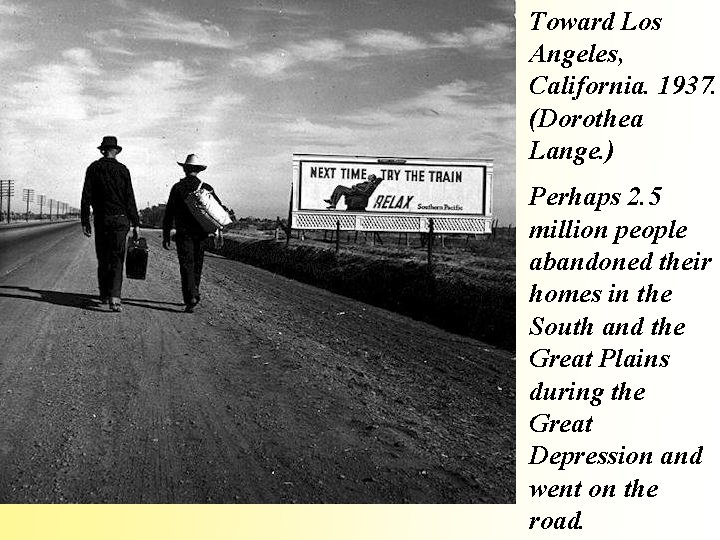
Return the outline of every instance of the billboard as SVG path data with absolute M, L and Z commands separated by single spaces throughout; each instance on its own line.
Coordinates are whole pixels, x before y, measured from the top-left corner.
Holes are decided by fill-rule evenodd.
M 292 213 L 293 228 L 310 229 L 335 229 L 339 221 L 342 229 L 359 230 L 426 232 L 432 217 L 437 232 L 489 233 L 492 220 L 492 188 L 493 180 L 492 159 L 476 159 L 382 157 L 312 154 L 293 154 L 293 190 Z

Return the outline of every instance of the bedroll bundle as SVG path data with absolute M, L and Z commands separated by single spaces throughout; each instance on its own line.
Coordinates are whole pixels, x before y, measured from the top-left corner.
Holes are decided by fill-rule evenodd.
M 202 182 L 197 189 L 189 194 L 185 199 L 185 203 L 198 223 L 205 232 L 211 233 L 228 225 L 232 222 L 231 217 L 225 208 L 223 207 L 209 190 L 202 188 Z

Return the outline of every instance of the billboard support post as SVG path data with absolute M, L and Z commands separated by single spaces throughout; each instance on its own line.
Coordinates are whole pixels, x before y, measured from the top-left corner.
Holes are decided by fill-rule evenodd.
M 339 218 L 336 222 L 336 228 L 335 241 L 336 241 L 335 249 L 336 255 L 339 251 L 340 247 L 340 222 Z
M 286 246 L 289 246 L 292 229 L 292 220 L 293 198 L 293 188 L 291 188 L 288 217 L 286 233 Z
M 428 270 L 431 271 L 432 269 L 432 257 L 434 238 L 434 222 L 433 218 L 429 218 L 429 223 L 427 243 L 427 262 Z

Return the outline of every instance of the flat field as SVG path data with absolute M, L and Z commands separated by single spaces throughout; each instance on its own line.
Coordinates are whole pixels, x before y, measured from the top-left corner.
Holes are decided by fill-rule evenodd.
M 428 249 L 424 238 L 414 234 L 384 233 L 374 236 L 370 233 L 341 232 L 338 250 L 333 233 L 320 231 L 294 232 L 288 246 L 283 233 L 275 241 L 275 232 L 248 228 L 229 231 L 221 254 L 318 286 L 431 323 L 449 330 L 510 350 L 515 348 L 515 229 L 496 229 L 495 235 L 455 235 L 437 236 L 433 245 L 432 268 L 428 267 Z

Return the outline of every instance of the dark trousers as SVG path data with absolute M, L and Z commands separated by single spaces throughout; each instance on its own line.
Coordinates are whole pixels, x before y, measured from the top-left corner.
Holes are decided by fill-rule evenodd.
M 363 193 L 339 184 L 334 190 L 329 200 L 332 207 L 335 207 L 341 198 L 345 196 L 345 203 L 348 211 L 364 211 L 369 203 L 369 198 L 371 193 Z
M 350 194 L 352 189 L 342 185 L 337 185 L 330 197 L 330 204 L 334 206 L 337 204 L 342 197 Z
M 98 283 L 100 296 L 120 298 L 123 278 L 123 268 L 127 237 L 129 230 L 129 219 L 125 216 L 107 216 L 95 220 L 95 246 L 98 263 Z
M 180 269 L 182 292 L 184 304 L 188 305 L 195 299 L 199 298 L 199 292 L 204 258 L 205 242 L 205 237 L 193 236 L 178 232 L 175 237 L 176 246 Z

